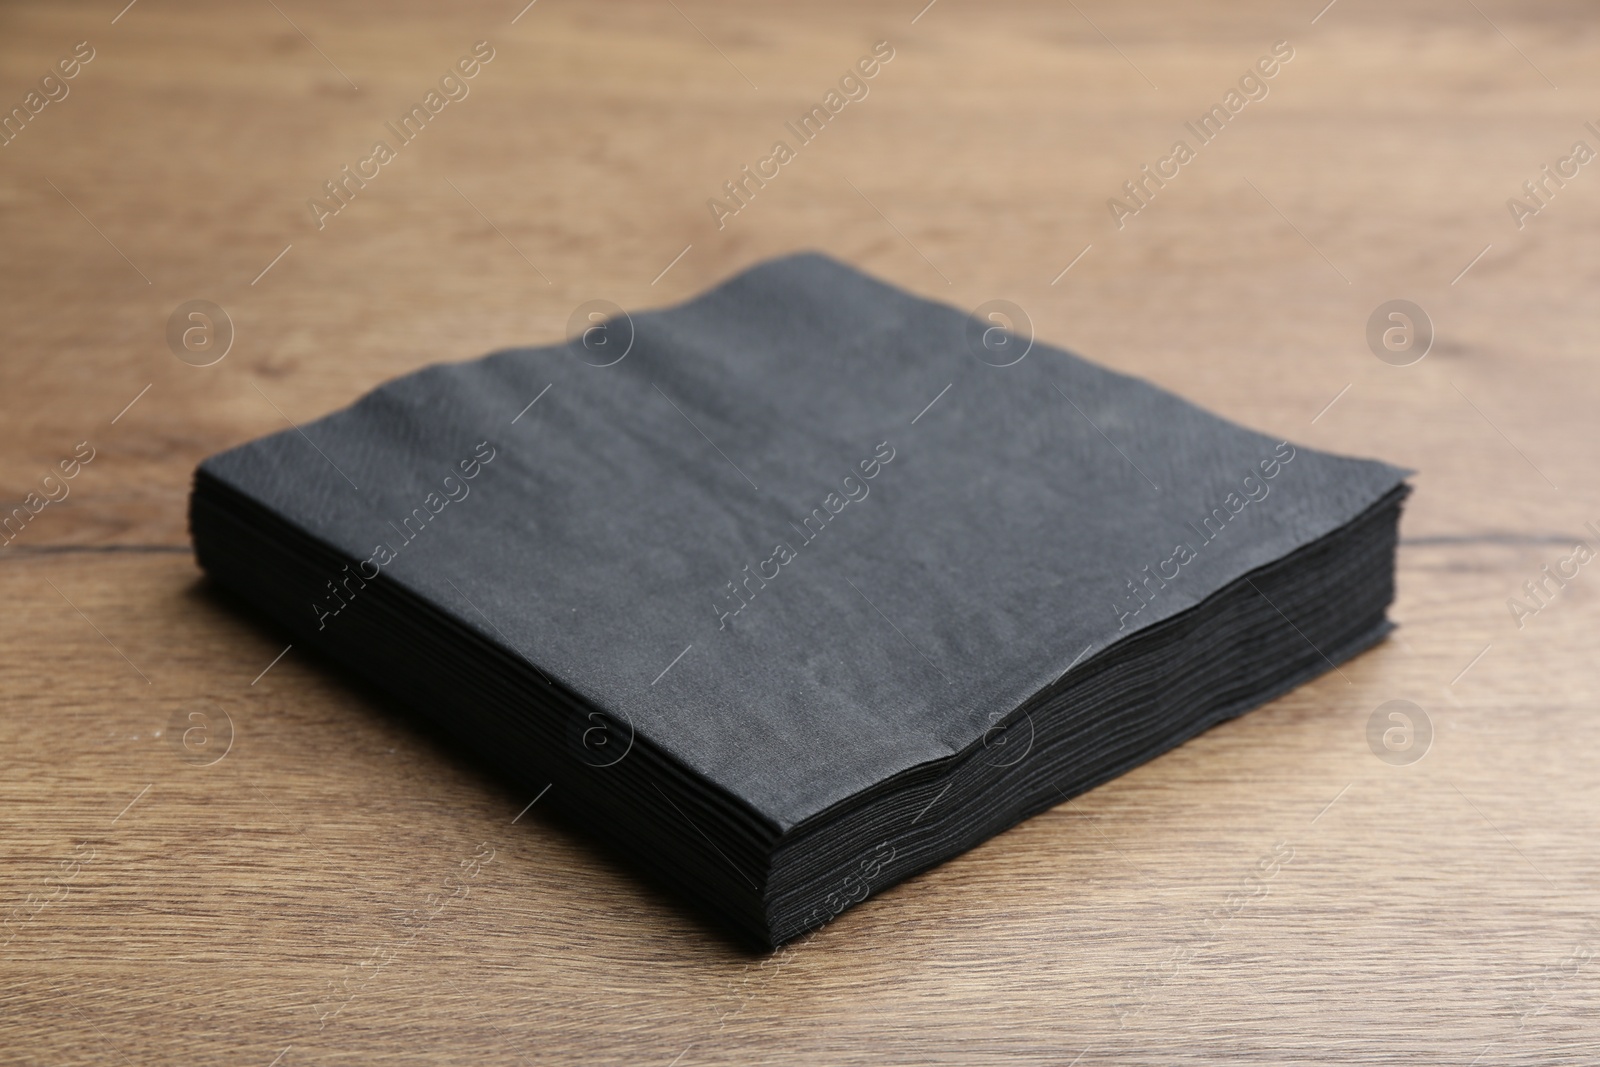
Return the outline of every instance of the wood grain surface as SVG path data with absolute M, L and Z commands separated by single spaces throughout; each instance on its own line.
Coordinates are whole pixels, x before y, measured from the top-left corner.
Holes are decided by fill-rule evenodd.
M 1600 1062 L 1600 793 L 1595 712 L 1599 563 L 1518 620 L 1507 606 L 1600 522 L 1596 451 L 1600 165 L 1572 161 L 1575 141 L 1600 151 L 1600 30 L 1593 5 L 1573 0 L 1182 2 L 716 4 L 706 0 L 330 3 L 35 0 L 0 7 L 0 105 L 9 115 L 81 41 L 93 52 L 0 150 L 0 513 L 29 516 L 0 551 L 0 1062 L 24 1064 L 1180 1064 L 1575 1064 Z M 877 897 L 771 957 L 746 956 L 529 805 L 400 722 L 388 705 L 208 589 L 189 553 L 183 510 L 192 467 L 211 452 L 328 412 L 396 374 L 514 344 L 556 341 L 585 300 L 648 308 L 680 300 L 762 258 L 810 246 L 960 307 L 1003 298 L 1024 308 L 1036 334 L 1275 435 L 1414 467 L 1392 640 L 1326 677 Z M 867 87 L 720 227 L 708 205 L 881 40 L 894 49 Z M 320 227 L 308 205 L 482 40 L 494 57 Z M 1393 298 L 1420 304 L 1436 333 L 1425 359 L 1397 367 L 1368 348 L 1368 317 Z M 220 362 L 168 344 L 168 316 L 191 299 L 223 307 L 234 335 Z M 1282 40 L 1294 54 L 1209 144 L 1186 131 Z M 1414 701 L 1433 736 L 1421 760 L 1369 745 L 1368 720 L 1388 700 Z M 1107 202 L 1183 138 L 1195 154 L 1118 227 Z M 94 455 L 69 481 L 44 479 L 83 444 Z

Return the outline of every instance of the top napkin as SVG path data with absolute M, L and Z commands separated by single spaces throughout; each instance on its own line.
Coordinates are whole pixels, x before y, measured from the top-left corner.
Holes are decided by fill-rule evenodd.
M 576 341 L 428 368 L 385 384 L 343 411 L 209 458 L 202 469 L 384 578 L 397 582 L 632 728 L 783 830 L 912 766 L 956 754 L 1075 663 L 1349 522 L 1399 484 L 1405 472 L 1381 463 L 1320 453 L 1230 424 L 1163 390 L 878 281 L 822 255 L 800 254 L 757 265 L 683 305 L 595 324 Z M 318 625 L 337 626 L 337 599 L 306 605 Z

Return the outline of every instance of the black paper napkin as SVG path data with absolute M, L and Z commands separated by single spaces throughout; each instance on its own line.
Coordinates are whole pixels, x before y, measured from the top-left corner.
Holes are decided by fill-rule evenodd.
M 552 784 L 549 803 L 748 938 L 772 946 L 828 919 L 853 903 L 1333 667 L 1385 633 L 1404 472 L 1381 463 L 1324 454 L 1229 424 L 1162 390 L 808 254 L 760 264 L 682 306 L 598 322 L 576 341 L 428 368 L 383 385 L 346 410 L 209 458 L 197 471 L 190 515 L 198 559 L 213 576 L 312 645 L 376 682 L 496 765 Z

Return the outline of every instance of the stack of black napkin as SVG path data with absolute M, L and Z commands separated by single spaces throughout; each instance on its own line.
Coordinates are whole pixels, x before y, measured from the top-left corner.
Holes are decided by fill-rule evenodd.
M 496 768 L 550 787 L 546 803 L 755 943 L 776 946 L 877 892 L 1332 668 L 1385 635 L 1404 472 L 1381 463 L 1323 454 L 1231 425 L 1155 387 L 1029 340 L 1016 315 L 976 318 L 886 285 L 825 257 L 801 254 L 757 266 L 686 304 L 664 311 L 585 319 L 573 341 L 421 370 L 380 387 L 347 409 L 207 459 L 196 472 L 190 519 L 199 562 L 217 580 L 315 648 L 379 685 Z

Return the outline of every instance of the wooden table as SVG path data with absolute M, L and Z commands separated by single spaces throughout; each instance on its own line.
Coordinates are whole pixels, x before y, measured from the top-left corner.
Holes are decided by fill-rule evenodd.
M 1565 163 L 1576 140 L 1600 150 L 1600 46 L 1593 8 L 1576 0 L 1375 2 L 982 4 L 966 1 L 717 6 L 707 0 L 369 5 L 100 0 L 9 4 L 0 14 L 0 105 L 11 109 L 82 40 L 93 52 L 0 150 L 0 515 L 55 492 L 1 551 L 0 1062 L 61 1064 L 748 1063 L 1582 1063 L 1600 1059 L 1600 866 L 1595 661 L 1600 563 L 1520 621 L 1506 603 L 1600 521 L 1594 450 L 1600 164 Z M 193 465 L 217 449 L 318 416 L 422 364 L 559 338 L 586 299 L 644 308 L 682 299 L 762 257 L 812 246 L 961 307 L 1011 299 L 1041 335 L 1275 435 L 1414 466 L 1392 640 L 1336 672 L 888 892 L 770 958 L 744 956 L 513 795 L 398 723 L 384 703 L 208 590 L 187 547 L 184 502 Z M 883 39 L 894 58 L 720 228 L 708 204 Z M 1377 359 L 1365 336 L 1375 308 L 1402 297 L 1423 307 L 1436 333 L 1425 359 L 1404 367 Z M 1374 710 L 1396 698 L 1419 704 L 1434 735 L 1421 761 L 1379 759 L 1367 736 Z M 480 40 L 493 53 L 408 143 L 386 131 Z M 224 359 L 202 333 L 169 346 L 168 316 L 191 299 L 220 305 L 234 334 Z M 1294 51 L 1234 114 L 1224 96 L 1280 40 Z M 306 204 L 347 166 L 371 175 L 321 216 Z M 1136 211 L 1122 190 L 1144 164 L 1168 169 Z M 1217 103 L 1230 121 L 1208 144 L 1185 128 Z M 83 444 L 94 456 L 69 482 L 42 478 Z M 393 139 L 394 159 L 367 166 L 377 139 Z M 1194 158 L 1163 165 L 1180 137 Z

